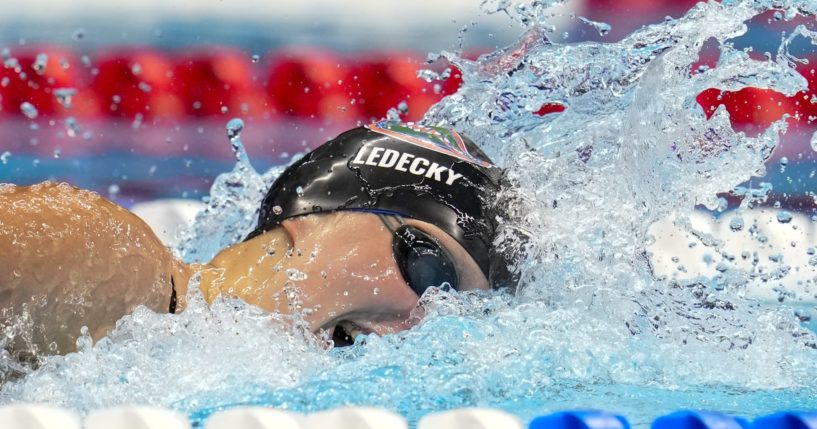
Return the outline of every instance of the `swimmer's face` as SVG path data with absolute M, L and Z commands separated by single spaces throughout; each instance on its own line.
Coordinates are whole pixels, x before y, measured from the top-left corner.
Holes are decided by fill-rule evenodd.
M 376 215 L 362 212 L 336 212 L 329 214 L 316 214 L 288 219 L 281 224 L 290 234 L 296 251 L 287 264 L 289 268 L 295 268 L 306 274 L 306 278 L 297 282 L 303 307 L 308 310 L 304 315 L 314 332 L 323 329 L 332 333 L 339 324 L 368 333 L 387 334 L 407 329 L 414 325 L 422 314 L 412 313 L 417 307 L 419 297 L 409 286 L 401 274 L 392 250 L 393 234 Z M 459 280 L 458 290 L 489 289 L 489 283 L 476 263 L 460 244 L 439 228 L 429 223 L 405 218 L 406 223 L 433 237 L 450 256 L 456 267 Z

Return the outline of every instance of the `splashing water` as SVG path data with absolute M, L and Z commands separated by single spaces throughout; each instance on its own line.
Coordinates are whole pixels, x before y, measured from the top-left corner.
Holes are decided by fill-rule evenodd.
M 44 401 L 83 410 L 131 401 L 169 406 L 201 418 L 218 409 L 243 404 L 262 404 L 306 412 L 348 404 L 382 405 L 415 419 L 431 411 L 472 405 L 501 407 L 526 418 L 554 409 L 583 407 L 604 408 L 626 413 L 638 427 L 661 413 L 681 407 L 716 409 L 751 416 L 782 408 L 817 408 L 817 340 L 790 307 L 761 304 L 742 297 L 746 282 L 755 275 L 724 258 L 718 276 L 682 282 L 654 278 L 646 250 L 650 223 L 672 217 L 680 224 L 696 205 L 722 209 L 719 191 L 742 196 L 741 210 L 764 200 L 771 187 L 743 188 L 737 186 L 763 170 L 787 124 L 781 119 L 754 137 L 734 130 L 723 106 L 707 118 L 695 97 L 708 88 L 736 91 L 747 86 L 773 89 L 789 96 L 806 88 L 806 80 L 792 68 L 798 60 L 787 52 L 794 36 L 815 41 L 815 35 L 802 27 L 785 38 L 776 57 L 758 60 L 729 43 L 747 32 L 746 21 L 769 10 L 780 10 L 784 20 L 817 14 L 817 4 L 798 2 L 759 1 L 698 4 L 682 18 L 645 27 L 616 43 L 557 44 L 548 39 L 543 7 L 560 2 L 538 2 L 511 10 L 508 1 L 483 2 L 483 10 L 512 14 L 529 29 L 516 44 L 473 61 L 445 52 L 440 54 L 462 70 L 464 87 L 432 108 L 424 121 L 456 128 L 480 143 L 506 171 L 510 185 L 498 200 L 511 208 L 500 232 L 500 246 L 524 246 L 526 257 L 517 264 L 524 282 L 517 295 L 433 291 L 422 298 L 428 315 L 420 326 L 397 335 L 363 337 L 350 348 L 327 350 L 294 319 L 263 313 L 239 302 L 220 300 L 209 307 L 193 292 L 189 308 L 181 315 L 156 314 L 141 308 L 120 321 L 115 332 L 94 346 L 81 337 L 79 354 L 46 358 L 41 369 L 3 387 L 2 400 Z M 208 205 L 177 249 L 186 261 L 207 261 L 221 248 L 242 239 L 252 229 L 260 199 L 280 169 L 259 175 L 251 166 L 239 138 L 243 125 L 233 120 L 226 128 L 238 162 L 234 170 L 216 178 Z M 695 68 L 703 45 L 714 40 L 721 51 L 716 67 Z M 559 114 L 534 115 L 544 104 L 565 106 Z M 701 244 L 717 250 L 723 243 L 698 233 Z M 727 217 L 736 233 L 745 229 L 742 217 Z
M 256 210 L 270 185 L 282 170 L 274 168 L 262 176 L 253 168 L 241 139 L 244 123 L 240 118 L 233 118 L 226 126 L 227 135 L 234 153 L 237 163 L 232 172 L 218 176 L 212 187 L 208 207 L 199 214 L 192 231 L 185 235 L 179 250 L 185 262 L 207 262 L 220 250 L 243 239 L 253 227 L 257 217 Z

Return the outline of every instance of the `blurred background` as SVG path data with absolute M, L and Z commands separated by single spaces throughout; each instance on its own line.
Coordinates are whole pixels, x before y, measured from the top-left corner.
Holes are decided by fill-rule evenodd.
M 225 134 L 226 121 L 237 116 L 247 123 L 242 137 L 254 166 L 260 171 L 289 161 L 293 155 L 316 146 L 345 129 L 383 117 L 393 108 L 405 120 L 418 120 L 433 103 L 458 90 L 462 78 L 451 65 L 434 64 L 447 79 L 429 82 L 417 77 L 429 54 L 448 50 L 472 58 L 514 42 L 524 30 L 504 13 L 484 14 L 478 0 L 348 1 L 313 0 L 296 3 L 264 0 L 142 0 L 138 2 L 91 0 L 31 0 L 3 6 L 0 28 L 0 182 L 30 184 L 52 178 L 95 190 L 127 207 L 139 202 L 161 198 L 203 198 L 217 174 L 231 169 L 235 161 Z M 805 212 L 814 208 L 814 152 L 810 149 L 813 117 L 817 116 L 817 77 L 808 64 L 801 69 L 810 82 L 810 91 L 789 97 L 761 89 L 727 93 L 714 89 L 703 92 L 698 100 L 708 113 L 725 103 L 736 126 L 754 133 L 786 113 L 796 118 L 771 163 L 784 159 L 784 168 L 771 168 L 763 181 L 773 182 L 776 202 Z M 681 15 L 697 2 L 686 0 L 575 0 L 562 8 L 553 33 L 556 41 L 617 41 L 642 25 Z M 763 55 L 763 46 L 774 53 L 781 40 L 774 15 L 754 21 L 745 41 L 756 47 L 754 54 Z M 578 17 L 610 24 L 613 28 L 605 34 Z M 714 61 L 717 53 L 703 51 L 702 67 Z

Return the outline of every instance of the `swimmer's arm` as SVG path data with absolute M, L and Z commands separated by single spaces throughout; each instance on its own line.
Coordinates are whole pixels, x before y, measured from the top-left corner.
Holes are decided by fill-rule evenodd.
M 105 335 L 123 315 L 130 313 L 136 305 L 144 305 L 158 312 L 167 312 L 170 304 L 172 275 L 177 274 L 176 284 L 187 287 L 182 265 L 161 242 L 147 224 L 127 210 L 96 194 L 67 185 L 46 182 L 31 186 L 0 185 L 0 277 L 0 307 L 13 309 L 15 317 L 27 314 L 34 324 L 34 343 L 41 349 L 51 350 L 55 345 L 59 352 L 72 351 L 81 326 L 88 326 L 95 340 Z

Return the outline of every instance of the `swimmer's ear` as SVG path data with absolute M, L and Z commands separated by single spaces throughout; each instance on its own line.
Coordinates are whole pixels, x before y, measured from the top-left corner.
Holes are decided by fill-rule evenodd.
M 304 231 L 303 223 L 302 221 L 304 217 L 299 218 L 291 218 L 281 221 L 280 226 L 286 231 L 289 236 L 292 243 L 297 242 L 302 235 Z
M 312 215 L 306 215 L 286 219 L 281 221 L 280 225 L 288 234 L 292 242 L 294 243 L 305 238 L 309 235 L 313 234 L 320 230 L 321 226 L 320 220 L 320 216 Z

